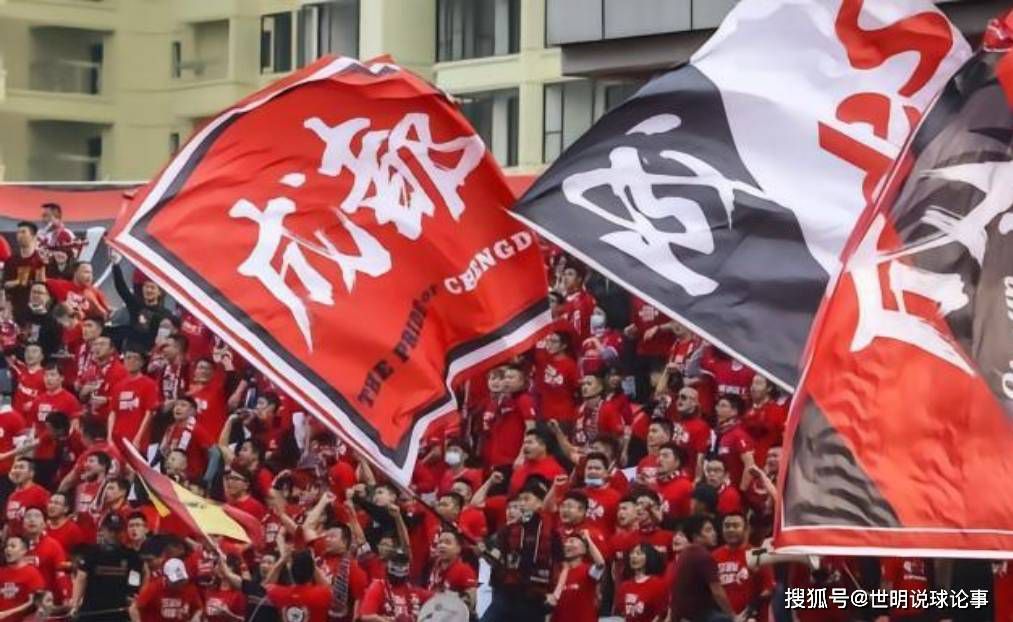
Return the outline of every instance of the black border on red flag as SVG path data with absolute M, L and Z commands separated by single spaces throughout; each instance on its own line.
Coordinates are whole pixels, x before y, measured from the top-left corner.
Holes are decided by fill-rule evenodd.
M 457 408 L 453 387 L 465 375 L 531 345 L 550 320 L 546 296 L 525 298 L 524 306 L 497 325 L 464 342 L 451 344 L 442 361 L 442 391 L 412 413 L 411 420 L 397 444 L 384 443 L 379 431 L 346 394 L 325 379 L 303 358 L 284 346 L 275 335 L 149 232 L 149 225 L 175 199 L 215 145 L 216 141 L 246 114 L 297 87 L 348 72 L 363 76 L 384 76 L 404 71 L 389 63 L 363 64 L 348 58 L 327 58 L 244 100 L 206 125 L 179 153 L 134 202 L 130 210 L 121 215 L 111 235 L 111 243 L 239 353 L 334 431 L 402 484 L 408 483 L 425 425 Z M 498 198 L 505 207 L 512 196 L 499 168 L 495 168 L 495 179 L 503 183 L 488 189 L 492 210 Z M 404 75 L 414 88 L 430 87 L 405 71 Z M 487 166 L 492 157 L 485 153 L 482 166 Z M 504 221 L 515 223 L 504 214 Z M 544 271 L 538 275 L 544 283 Z

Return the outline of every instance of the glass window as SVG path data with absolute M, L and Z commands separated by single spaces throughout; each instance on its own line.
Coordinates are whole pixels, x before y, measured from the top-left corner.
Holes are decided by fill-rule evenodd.
M 171 45 L 171 76 L 174 78 L 181 78 L 182 62 L 182 49 L 180 41 L 173 41 Z
M 261 73 L 271 73 L 286 72 L 292 70 L 292 14 L 287 12 L 263 16 L 261 24 Z
M 359 13 L 359 0 L 334 0 L 332 1 L 306 5 L 299 9 L 297 27 L 297 61 L 299 68 L 309 64 L 321 57 L 330 54 L 344 55 L 354 58 L 358 57 Z
M 468 119 L 489 150 L 502 166 L 513 166 L 517 164 L 518 154 L 518 89 L 506 89 L 503 90 L 456 95 L 461 102 L 461 111 Z
M 516 53 L 519 49 L 519 36 L 520 0 L 437 0 L 437 61 L 444 62 Z
M 594 97 L 595 83 L 590 80 L 576 80 L 561 83 L 547 84 L 544 88 L 543 142 L 543 158 L 545 162 L 551 162 L 561 154 L 565 149 L 590 128 L 594 120 Z

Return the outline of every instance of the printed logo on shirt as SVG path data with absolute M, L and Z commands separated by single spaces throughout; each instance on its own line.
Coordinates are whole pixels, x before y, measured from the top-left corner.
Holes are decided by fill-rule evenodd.
M 283 618 L 285 622 L 306 622 L 309 618 L 309 612 L 307 608 L 303 607 L 286 607 L 283 612 Z
M 0 596 L 7 600 L 12 600 L 18 593 L 19 587 L 16 583 L 12 582 L 5 582 L 0 589 Z
M 645 603 L 635 594 L 626 594 L 624 602 L 624 610 L 626 617 L 632 617 L 642 615 L 645 610 Z
M 140 404 L 140 397 L 133 391 L 122 391 L 119 396 L 119 410 L 130 410 L 139 408 Z
M 545 368 L 543 380 L 546 385 L 555 386 L 562 386 L 564 383 L 564 376 L 556 369 L 550 365 Z
M 188 619 L 189 605 L 179 598 L 163 597 L 161 600 L 160 612 L 163 619 L 173 620 L 176 619 L 181 620 Z

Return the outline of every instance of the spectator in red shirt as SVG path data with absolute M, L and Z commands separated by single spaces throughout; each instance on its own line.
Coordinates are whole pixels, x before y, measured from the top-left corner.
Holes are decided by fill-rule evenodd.
M 525 434 L 521 454 L 518 458 L 509 483 L 509 495 L 517 494 L 530 476 L 538 475 L 552 482 L 557 476 L 566 474 L 555 458 L 548 454 L 548 437 L 538 429 L 532 429 Z
M 149 374 L 152 365 L 158 362 L 159 366 L 156 373 L 161 396 L 161 401 L 167 403 L 185 395 L 191 377 L 188 353 L 189 343 L 185 337 L 177 333 L 169 335 L 161 346 L 156 343 L 155 350 L 160 356 L 151 356 L 152 361 L 149 365 Z
M 69 566 L 68 557 L 61 544 L 55 539 L 45 533 L 45 517 L 43 507 L 28 507 L 25 512 L 22 521 L 22 533 L 28 546 L 28 550 L 25 559 L 30 563 L 38 568 L 46 584 L 46 588 L 52 591 L 57 589 L 58 573 L 63 575 Z
M 788 403 L 778 401 L 779 390 L 769 379 L 760 374 L 756 374 L 751 382 L 750 393 L 751 406 L 743 417 L 742 421 L 745 428 L 750 434 L 756 447 L 755 458 L 756 463 L 763 465 L 767 451 L 770 447 L 781 444 L 788 413 Z
M 44 389 L 43 349 L 37 344 L 29 344 L 24 347 L 23 362 L 18 360 L 12 356 L 8 357 L 8 362 L 16 383 L 12 404 L 15 410 L 27 416 L 29 420 L 33 419 L 32 415 L 35 411 L 37 398 Z
M 57 301 L 67 304 L 78 318 L 93 317 L 105 322 L 109 317 L 111 310 L 107 299 L 102 291 L 94 285 L 94 273 L 92 264 L 87 261 L 78 261 L 74 266 L 72 280 L 50 279 L 46 284 Z
M 732 513 L 743 513 L 743 503 L 740 491 L 729 478 L 725 465 L 721 460 L 705 460 L 703 470 L 704 482 L 715 490 L 716 496 L 716 512 L 720 516 Z
M 686 453 L 686 462 L 683 468 L 691 478 L 695 477 L 703 457 L 709 449 L 713 434 L 712 430 L 701 415 L 697 389 L 685 385 L 677 393 L 675 404 L 677 418 L 673 423 L 672 441 L 681 447 Z
M 722 520 L 722 536 L 724 544 L 713 551 L 712 556 L 717 565 L 719 581 L 725 591 L 732 609 L 739 616 L 748 611 L 746 618 L 755 618 L 763 608 L 772 591 L 773 577 L 768 566 L 754 571 L 747 566 L 746 519 L 742 513 L 729 513 Z
M 436 556 L 429 571 L 428 590 L 433 593 L 453 592 L 462 598 L 472 612 L 474 610 L 476 602 L 477 575 L 474 569 L 461 559 L 462 547 L 462 537 L 457 531 L 445 530 L 439 534 L 436 549 Z
M 755 448 L 751 437 L 740 420 L 744 410 L 744 404 L 742 398 L 734 394 L 724 394 L 717 402 L 716 406 L 718 439 L 717 448 L 718 457 L 724 463 L 732 485 L 741 490 L 748 489 L 753 475 L 747 470 L 755 465 L 754 452 Z
M 182 397 L 175 401 L 172 408 L 173 421 L 165 431 L 159 449 L 163 459 L 167 458 L 170 452 L 175 449 L 186 451 L 188 466 L 188 480 L 197 481 L 204 472 L 207 461 L 207 448 L 211 446 L 212 439 L 196 421 L 196 403 L 191 397 Z
M 25 457 L 20 457 L 15 460 L 7 477 L 14 485 L 14 489 L 7 498 L 5 510 L 5 516 L 7 523 L 7 534 L 21 534 L 21 523 L 26 509 L 30 507 L 42 508 L 48 506 L 49 493 L 45 488 L 34 482 L 35 468 L 35 463 L 32 459 Z
M 353 539 L 351 528 L 341 522 L 324 532 L 323 537 L 313 540 L 314 532 L 304 527 L 307 537 L 313 544 L 321 577 L 331 586 L 332 594 L 329 616 L 329 622 L 351 622 L 357 604 L 361 602 L 368 585 L 368 576 L 360 566 L 352 549 Z M 312 522 L 308 515 L 306 523 Z
M 615 614 L 622 617 L 625 622 L 657 622 L 665 619 L 667 615 L 668 587 L 662 575 L 664 570 L 664 559 L 655 548 L 647 544 L 638 544 L 627 553 L 627 562 L 624 574 L 625 580 L 619 584 L 613 608 Z
M 406 553 L 400 551 L 395 553 L 387 563 L 387 571 L 385 579 L 374 581 L 367 590 L 360 608 L 359 617 L 360 622 L 388 622 L 392 620 L 414 621 L 418 619 L 420 608 L 432 596 L 429 591 L 416 586 L 409 580 L 409 560 Z
M 481 469 L 469 467 L 470 456 L 465 442 L 459 438 L 450 438 L 445 442 L 443 456 L 447 467 L 441 476 L 437 492 L 439 494 L 451 491 L 454 482 L 462 478 L 467 480 L 474 489 L 482 484 L 482 473 Z
M 590 325 L 591 336 L 582 341 L 578 360 L 579 366 L 579 371 L 582 375 L 593 374 L 603 374 L 607 367 L 614 364 L 619 357 L 623 350 L 623 337 L 619 331 L 606 327 L 607 319 L 605 313 L 597 308 L 592 315 Z
M 658 453 L 658 471 L 654 487 L 662 501 L 661 505 L 663 514 L 668 518 L 681 519 L 690 515 L 690 501 L 694 487 L 693 482 L 682 469 L 685 459 L 685 452 L 676 444 L 671 442 L 662 446 Z
M 527 380 L 523 370 L 514 364 L 503 367 L 501 385 L 503 394 L 492 412 L 486 412 L 483 418 L 483 431 L 481 443 L 482 455 L 486 466 L 492 469 L 513 464 L 520 452 L 525 433 L 535 426 L 536 414 L 533 398 L 526 392 Z
M 151 577 L 127 610 L 132 622 L 165 622 L 200 621 L 203 609 L 203 601 L 195 584 L 190 582 L 183 560 L 171 558 L 164 562 L 161 576 Z
M 598 583 L 605 571 L 605 559 L 587 530 L 567 536 L 563 543 L 563 561 L 555 590 L 547 596 L 547 601 L 553 608 L 551 622 L 598 622 Z M 585 561 L 587 557 L 591 558 L 591 563 Z
M 223 480 L 224 493 L 227 505 L 234 507 L 251 515 L 259 521 L 263 519 L 267 512 L 266 507 L 250 494 L 251 490 L 252 476 L 250 472 L 240 467 L 233 467 L 226 471 Z
M 154 380 L 143 373 L 146 362 L 146 354 L 141 347 L 131 344 L 124 348 L 123 363 L 126 376 L 114 386 L 111 392 L 110 417 L 107 425 L 110 438 L 120 438 L 131 441 L 137 448 L 146 448 L 148 443 L 147 435 L 138 435 L 142 428 L 148 429 L 145 420 L 152 416 L 159 403 L 159 394 L 157 385 Z
M 608 475 L 610 462 L 606 454 L 599 452 L 592 452 L 587 457 L 584 465 L 583 490 L 588 499 L 587 518 L 589 525 L 610 537 L 615 528 L 617 508 L 623 495 L 610 485 L 610 481 Z
M 27 542 L 20 536 L 10 535 L 6 537 L 4 550 L 6 565 L 0 566 L 0 614 L 4 614 L 4 620 L 19 622 L 24 619 L 32 603 L 32 597 L 34 593 L 45 588 L 45 581 L 38 569 L 26 560 Z
M 643 485 L 653 485 L 657 476 L 658 468 L 658 454 L 662 446 L 672 441 L 673 425 L 670 420 L 660 417 L 651 418 L 646 437 L 647 455 L 636 466 L 636 480 Z
M 113 387 L 126 377 L 127 373 L 117 354 L 116 347 L 107 333 L 96 338 L 92 343 L 92 358 L 94 369 L 87 377 L 80 391 L 82 400 L 89 399 L 89 406 L 93 415 L 104 421 L 108 418 Z
M 717 533 L 712 519 L 704 515 L 695 515 L 686 520 L 683 530 L 690 544 L 683 549 L 676 561 L 674 569 L 674 580 L 671 587 L 670 610 L 669 615 L 671 620 L 720 620 L 722 612 L 731 619 L 734 615 L 726 593 L 720 582 L 717 565 L 709 552 L 717 546 Z
M 75 236 L 64 224 L 62 218 L 62 208 L 58 203 L 48 202 L 41 205 L 41 218 L 43 225 L 37 235 L 40 254 L 45 253 L 52 256 L 61 252 L 64 256 L 64 261 L 72 255 L 76 255 L 78 248 Z
M 565 425 L 572 425 L 577 416 L 575 398 L 579 383 L 579 376 L 576 363 L 567 352 L 569 338 L 565 332 L 557 331 L 548 335 L 543 341 L 544 350 L 535 350 L 534 386 L 540 399 L 540 412 L 543 419 L 558 421 Z
M 78 547 L 87 543 L 84 532 L 70 516 L 70 505 L 66 494 L 59 492 L 51 494 L 47 508 L 46 533 L 57 541 L 68 554 L 74 554 Z
M 597 300 L 583 287 L 588 272 L 586 267 L 574 261 L 570 263 L 563 269 L 561 283 L 565 300 L 554 316 L 564 321 L 577 339 L 577 343 L 581 343 L 591 335 L 590 322 L 592 314 L 597 306 Z
M 604 401 L 605 382 L 603 376 L 587 374 L 581 379 L 580 392 L 583 400 L 579 408 L 575 425 L 571 435 L 572 443 L 579 448 L 585 447 L 602 435 L 618 438 L 623 436 L 625 428 L 622 411 L 616 408 L 616 404 Z

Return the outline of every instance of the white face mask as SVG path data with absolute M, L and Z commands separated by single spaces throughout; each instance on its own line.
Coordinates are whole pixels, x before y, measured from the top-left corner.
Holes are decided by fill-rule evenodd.
M 160 341 L 164 341 L 170 336 L 171 332 L 171 328 L 159 328 L 156 333 L 156 340 Z
M 593 331 L 601 332 L 605 330 L 606 326 L 606 317 L 602 314 L 592 314 L 590 318 L 590 329 Z
M 450 466 L 456 466 L 462 463 L 462 454 L 457 451 L 446 451 L 444 458 L 445 462 Z
M 595 488 L 603 486 L 605 482 L 602 478 L 585 478 L 585 484 L 589 487 Z

